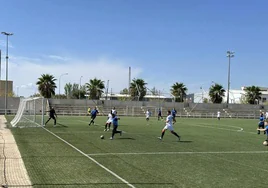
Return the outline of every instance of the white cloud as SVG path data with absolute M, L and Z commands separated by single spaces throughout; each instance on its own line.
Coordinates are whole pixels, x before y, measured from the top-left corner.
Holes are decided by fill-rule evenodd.
M 120 92 L 123 88 L 128 87 L 128 81 L 129 69 L 128 62 L 117 60 L 113 60 L 105 58 L 101 58 L 96 60 L 78 60 L 75 58 L 64 58 L 65 62 L 53 64 L 51 63 L 48 64 L 46 58 L 42 58 L 12 57 L 9 62 L 9 80 L 13 80 L 13 90 L 15 91 L 17 85 L 19 89 L 19 95 L 29 96 L 36 92 L 37 88 L 35 84 L 37 80 L 41 75 L 46 73 L 51 74 L 57 79 L 56 84 L 59 85 L 59 78 L 61 74 L 68 72 L 68 75 L 61 76 L 60 83 L 61 87 L 60 88 L 61 93 L 64 93 L 64 85 L 69 82 L 74 83 L 79 83 L 81 75 L 82 77 L 81 81 L 82 86 L 91 79 L 95 77 L 104 81 L 106 86 L 106 81 L 109 80 L 109 91 L 112 89 L 113 92 Z M 136 67 L 132 67 L 132 78 L 139 76 L 143 69 Z M 5 77 L 5 67 L 2 67 L 2 79 L 6 78 Z M 58 87 L 55 92 L 58 93 Z
M 65 61 L 70 60 L 68 58 L 60 56 L 54 55 L 48 55 L 48 58 L 55 60 Z

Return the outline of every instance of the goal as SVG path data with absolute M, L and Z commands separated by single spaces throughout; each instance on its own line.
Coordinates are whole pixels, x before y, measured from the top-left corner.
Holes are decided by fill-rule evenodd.
M 35 97 L 33 98 L 25 98 L 27 99 L 22 98 L 20 99 L 20 103 L 18 109 L 18 110 L 14 118 L 11 122 L 12 127 L 32 127 L 43 126 L 44 124 L 44 115 L 46 111 L 48 104 L 44 98 L 40 97 Z

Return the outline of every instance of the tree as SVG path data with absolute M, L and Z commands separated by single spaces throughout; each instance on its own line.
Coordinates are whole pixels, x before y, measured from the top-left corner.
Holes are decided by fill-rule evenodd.
M 65 92 L 65 94 L 67 97 L 68 98 L 75 99 L 79 99 L 79 94 L 80 96 L 80 98 L 85 98 L 86 91 L 85 84 L 83 87 L 82 85 L 80 89 L 79 84 L 75 83 L 71 84 L 72 83 L 67 83 L 64 88 Z
M 86 96 L 86 86 L 84 85 L 82 85 L 80 89 L 80 91 L 78 97 L 78 99 L 80 94 L 80 99 L 85 99 L 86 98 L 85 94 Z
M 64 87 L 66 97 L 69 98 L 71 98 L 73 90 L 73 85 L 70 83 L 66 83 Z
M 40 97 L 42 96 L 38 93 L 36 93 L 30 96 L 31 97 Z
M 240 104 L 247 104 L 248 103 L 245 95 L 242 95 L 239 100 L 240 100 Z
M 105 82 L 99 79 L 95 78 L 94 79 L 90 79 L 88 84 L 87 82 L 86 84 L 86 88 L 89 93 L 89 97 L 92 99 L 99 99 L 101 96 L 103 92 L 104 87 L 105 89 L 104 83 Z
M 214 85 L 210 87 L 209 91 L 209 95 L 210 99 L 212 102 L 213 103 L 222 103 L 223 99 L 224 95 L 225 97 L 225 92 L 226 92 L 223 87 L 222 85 L 215 83 Z
M 208 103 L 209 101 L 209 99 L 208 98 L 204 98 L 203 101 L 203 103 Z
M 144 83 L 146 82 L 142 79 L 133 79 L 130 86 L 130 95 L 133 97 L 137 98 L 138 100 L 142 100 L 146 94 L 147 90 L 146 92 L 146 84 L 148 83 Z
M 44 97 L 47 98 L 51 98 L 54 94 L 55 96 L 55 88 L 57 88 L 56 84 L 55 83 L 56 80 L 53 75 L 47 74 L 42 74 L 40 78 L 38 78 L 38 81 L 36 83 L 38 86 L 39 93 Z
M 64 94 L 55 94 L 53 97 L 53 98 L 58 99 L 67 99 L 67 96 Z
M 7 96 L 10 97 L 15 97 L 16 96 L 14 92 L 15 91 L 12 91 L 8 92 Z M 17 97 L 19 97 L 18 95 Z
M 249 86 L 251 87 L 246 87 L 245 90 L 246 94 L 245 95 L 247 103 L 251 104 L 255 104 L 256 100 L 259 101 L 261 99 L 261 95 L 260 88 L 256 86 Z
M 149 91 L 153 94 L 151 95 L 160 95 L 160 91 L 158 90 L 154 87 Z
M 120 94 L 124 94 L 127 95 L 128 94 L 128 90 L 129 89 L 125 88 L 121 91 L 120 90 Z
M 179 83 L 177 82 L 172 85 L 170 90 L 172 95 L 175 97 L 175 102 L 183 102 L 185 97 L 186 97 L 186 93 L 188 89 L 187 88 L 183 83 Z

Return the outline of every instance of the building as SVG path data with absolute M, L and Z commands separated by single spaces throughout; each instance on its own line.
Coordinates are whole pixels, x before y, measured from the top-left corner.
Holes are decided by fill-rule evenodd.
M 4 80 L 0 80 L 0 97 L 3 96 L 5 96 L 5 85 L 6 81 Z M 13 92 L 13 81 L 8 81 L 8 96 L 10 96 Z
M 245 94 L 246 94 L 245 90 L 246 86 L 242 86 L 240 90 L 238 89 L 229 90 L 229 103 L 232 104 L 240 104 L 244 102 L 245 100 Z M 197 103 L 203 103 L 204 98 L 210 99 L 209 98 L 209 91 L 203 91 L 200 93 L 195 93 L 194 96 L 194 102 Z M 261 90 L 261 98 L 258 102 L 256 99 L 256 104 L 264 104 L 268 102 L 268 88 L 266 87 L 259 87 Z M 223 99 L 223 103 L 226 103 L 227 99 L 227 93 L 225 93 L 225 97 Z

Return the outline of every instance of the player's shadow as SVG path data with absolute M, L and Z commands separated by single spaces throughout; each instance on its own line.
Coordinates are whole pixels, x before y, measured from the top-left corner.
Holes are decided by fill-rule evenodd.
M 67 127 L 69 126 L 59 123 L 56 124 L 59 125 L 62 127 Z
M 124 138 L 120 138 L 118 139 L 127 140 L 136 140 L 136 139 L 129 137 L 122 137 Z
M 185 141 L 187 140 L 183 141 L 182 140 L 178 142 L 183 143 L 190 143 L 194 141 Z

